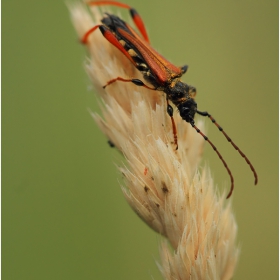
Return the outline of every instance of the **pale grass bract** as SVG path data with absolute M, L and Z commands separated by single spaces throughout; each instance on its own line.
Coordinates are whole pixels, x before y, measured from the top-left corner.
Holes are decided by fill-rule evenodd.
M 91 114 L 102 131 L 124 155 L 126 161 L 124 165 L 119 168 L 124 177 L 124 185 L 122 189 L 126 199 L 134 211 L 152 228 L 163 236 L 160 247 L 161 263 L 159 267 L 165 279 L 190 279 L 194 280 L 215 279 L 227 280 L 232 278 L 238 258 L 239 250 L 236 246 L 237 225 L 232 211 L 230 202 L 225 202 L 225 193 L 219 197 L 216 190 L 208 167 L 197 169 L 203 152 L 204 139 L 187 123 L 175 112 L 174 116 L 178 131 L 178 141 L 179 149 L 175 151 L 171 122 L 166 110 L 165 94 L 138 87 L 131 83 L 116 82 L 105 89 L 101 88 L 109 80 L 118 77 L 143 79 L 141 75 L 128 59 L 106 40 L 97 29 L 89 38 L 88 49 L 89 57 L 86 61 L 85 68 L 102 102 L 102 117 L 94 113 Z M 92 27 L 98 23 L 103 15 L 98 8 L 87 8 L 82 2 L 69 5 L 73 23 L 80 39 Z M 197 125 L 200 129 L 204 130 L 203 122 L 198 120 Z M 169 241 L 175 252 L 169 247 Z

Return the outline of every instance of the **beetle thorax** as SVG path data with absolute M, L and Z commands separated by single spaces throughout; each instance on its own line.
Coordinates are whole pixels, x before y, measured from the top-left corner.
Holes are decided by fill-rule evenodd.
M 165 87 L 164 91 L 167 95 L 167 98 L 172 101 L 172 103 L 178 107 L 179 104 L 183 103 L 189 99 L 190 98 L 189 93 L 189 86 L 185 83 L 182 82 L 178 79 L 174 79 L 169 85 Z

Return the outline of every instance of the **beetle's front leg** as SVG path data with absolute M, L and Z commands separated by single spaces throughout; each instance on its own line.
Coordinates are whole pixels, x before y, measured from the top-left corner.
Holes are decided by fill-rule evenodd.
M 167 103 L 167 112 L 171 119 L 172 125 L 173 134 L 174 138 L 174 143 L 176 147 L 176 150 L 178 150 L 178 144 L 177 131 L 175 122 L 173 116 L 173 109 L 171 105 L 169 103 L 168 98 L 166 99 Z

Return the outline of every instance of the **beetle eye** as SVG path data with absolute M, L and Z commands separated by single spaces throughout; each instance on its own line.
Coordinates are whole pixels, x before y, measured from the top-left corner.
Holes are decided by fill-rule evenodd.
M 180 116 L 184 119 L 188 116 L 189 112 L 189 108 L 188 107 L 184 107 L 180 109 Z

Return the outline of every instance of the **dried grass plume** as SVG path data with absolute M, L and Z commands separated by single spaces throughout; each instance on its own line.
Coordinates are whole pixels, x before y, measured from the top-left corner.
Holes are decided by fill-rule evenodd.
M 126 199 L 134 211 L 153 229 L 165 237 L 160 245 L 161 259 L 160 269 L 165 279 L 201 279 L 231 279 L 237 262 L 239 250 L 235 246 L 237 227 L 229 202 L 225 206 L 225 195 L 219 196 L 216 191 L 208 167 L 203 167 L 199 173 L 198 166 L 203 150 L 204 139 L 187 123 L 175 112 L 174 116 L 178 131 L 178 140 L 179 150 L 175 150 L 170 118 L 166 112 L 165 94 L 138 87 L 131 83 L 115 82 L 104 90 L 102 86 L 111 79 L 118 77 L 143 79 L 141 74 L 122 53 L 109 43 L 98 30 L 90 36 L 87 48 L 89 56 L 85 64 L 87 72 L 96 90 L 102 101 L 102 117 L 94 113 L 92 115 L 99 127 L 107 137 L 124 155 L 126 159 L 126 164 L 119 168 L 123 175 L 125 183 L 122 189 Z M 97 8 L 88 9 L 83 3 L 70 4 L 71 18 L 80 39 L 89 29 L 97 24 L 103 16 Z M 197 126 L 203 129 L 203 121 L 197 121 Z

